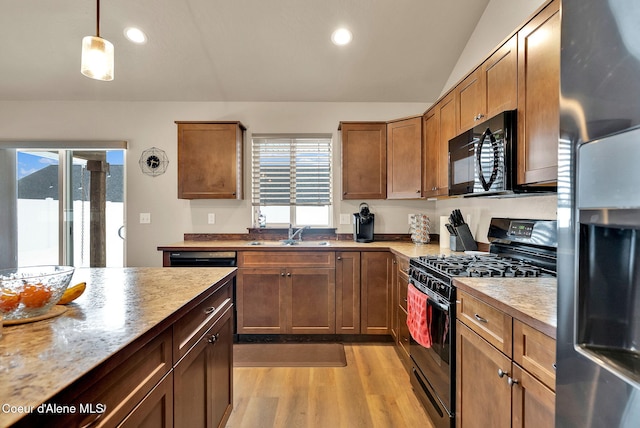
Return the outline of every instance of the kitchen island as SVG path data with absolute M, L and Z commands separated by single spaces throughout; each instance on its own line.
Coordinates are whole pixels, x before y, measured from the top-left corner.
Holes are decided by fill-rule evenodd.
M 32 323 L 4 327 L 0 348 L 0 425 L 63 426 L 102 418 L 100 422 L 115 425 L 130 418 L 130 425 L 137 425 L 135 410 L 145 411 L 144 401 L 155 393 L 161 398 L 164 420 L 181 413 L 173 404 L 173 373 L 183 369 L 189 361 L 190 351 L 197 351 L 200 342 L 214 336 L 227 347 L 221 350 L 228 359 L 227 396 L 231 391 L 231 334 L 232 280 L 237 272 L 235 268 L 93 268 L 76 270 L 71 285 L 86 280 L 87 286 L 85 294 L 67 306 L 67 311 L 58 317 Z M 222 403 L 228 418 L 230 403 Z M 224 325 L 224 331 L 213 331 L 220 323 Z

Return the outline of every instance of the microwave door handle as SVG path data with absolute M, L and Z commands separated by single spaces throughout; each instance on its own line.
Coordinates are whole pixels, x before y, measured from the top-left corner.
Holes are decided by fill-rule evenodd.
M 479 179 L 484 190 L 488 191 L 494 183 L 498 175 L 499 163 L 499 147 L 495 137 L 488 127 L 482 136 L 478 145 L 476 155 L 476 159 Z M 493 155 L 493 166 L 490 178 L 488 182 L 485 179 L 482 167 L 481 156 L 483 143 L 484 145 L 485 138 L 489 138 L 492 147 Z

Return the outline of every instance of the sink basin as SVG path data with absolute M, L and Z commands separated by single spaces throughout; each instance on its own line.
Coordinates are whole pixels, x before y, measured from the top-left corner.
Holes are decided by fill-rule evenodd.
M 285 239 L 280 241 L 282 244 L 283 245 L 289 246 L 296 245 L 299 243 L 298 241 L 290 239 Z

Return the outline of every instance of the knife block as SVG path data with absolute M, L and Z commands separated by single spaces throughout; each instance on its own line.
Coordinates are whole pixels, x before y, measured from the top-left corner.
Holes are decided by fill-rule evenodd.
M 450 250 L 456 252 L 460 252 L 465 250 L 462 244 L 462 241 L 459 236 L 455 235 L 450 235 L 449 237 L 450 243 L 449 248 L 450 246 Z
M 458 237 L 461 241 L 462 246 L 463 250 L 470 251 L 475 251 L 478 249 L 477 244 L 469 228 L 468 224 L 465 223 L 455 227 Z

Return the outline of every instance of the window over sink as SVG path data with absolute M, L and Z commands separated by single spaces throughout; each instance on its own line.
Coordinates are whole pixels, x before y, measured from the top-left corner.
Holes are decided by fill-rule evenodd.
M 254 223 L 258 224 L 258 218 L 262 215 L 263 225 L 276 227 L 289 225 L 331 227 L 332 177 L 332 134 L 252 134 L 252 204 L 254 208 Z

